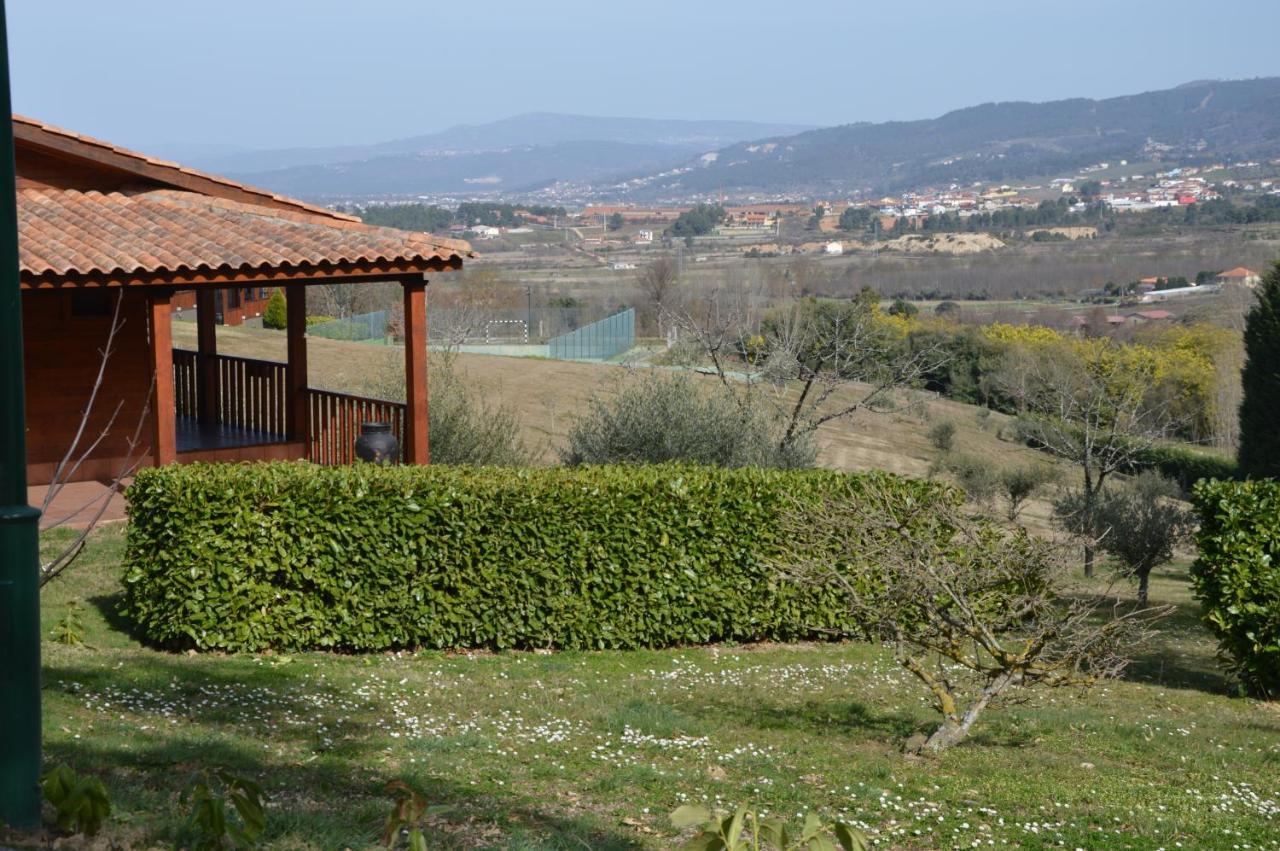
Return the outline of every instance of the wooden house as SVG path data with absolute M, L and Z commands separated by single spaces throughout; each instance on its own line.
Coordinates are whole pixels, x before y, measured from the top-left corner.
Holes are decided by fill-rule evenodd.
M 133 455 L 145 463 L 307 458 L 320 463 L 348 463 L 360 421 L 390 421 L 400 437 L 404 462 L 428 462 L 426 298 L 427 276 L 459 269 L 471 250 L 465 242 L 362 224 L 358 219 L 157 159 L 15 115 L 14 129 L 26 389 L 28 473 L 31 484 L 115 477 Z M 318 390 L 308 384 L 305 288 L 320 284 L 360 285 L 396 281 L 403 287 L 407 403 L 396 403 Z M 282 286 L 288 301 L 287 363 L 228 357 L 217 352 L 215 323 L 230 303 Z M 173 348 L 170 322 L 175 300 L 188 295 L 196 303 L 199 345 L 195 351 Z M 81 431 L 77 464 L 63 461 Z M 82 430 L 81 414 L 92 397 L 95 402 Z M 99 375 L 112 327 L 111 354 Z
M 276 287 L 223 287 L 215 291 L 213 306 L 215 324 L 234 326 L 242 325 L 249 320 L 260 317 L 265 313 L 268 302 Z M 181 290 L 174 293 L 172 304 L 172 309 L 180 315 L 185 311 L 195 311 L 198 305 L 195 290 Z

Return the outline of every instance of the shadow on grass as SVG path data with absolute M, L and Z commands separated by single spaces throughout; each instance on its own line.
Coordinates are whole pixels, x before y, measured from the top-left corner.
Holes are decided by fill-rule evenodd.
M 1171 613 L 1154 624 L 1152 637 L 1143 645 L 1130 649 L 1130 662 L 1121 678 L 1126 681 L 1154 685 L 1168 688 L 1193 690 L 1220 695 L 1230 692 L 1231 680 L 1216 660 L 1216 641 L 1201 621 L 1198 604 L 1184 600 L 1172 600 L 1161 597 L 1162 585 L 1167 582 L 1186 583 L 1186 566 L 1170 566 L 1152 573 L 1151 606 L 1173 605 Z M 1099 604 L 1098 613 L 1110 612 L 1114 597 L 1103 597 L 1083 598 Z M 1126 600 L 1121 607 L 1137 604 Z
M 309 764 L 279 760 L 250 746 L 174 735 L 161 744 L 138 746 L 132 742 L 113 745 L 91 740 L 59 741 L 46 745 L 46 765 L 68 764 L 80 773 L 98 776 L 107 784 L 115 813 L 105 833 L 109 839 L 116 831 L 146 840 L 144 846 L 179 842 L 189 807 L 180 797 L 197 770 L 220 768 L 261 782 L 267 798 L 267 828 L 262 843 L 268 847 L 362 848 L 375 845 L 394 800 L 383 791 L 387 781 L 400 778 L 419 790 L 433 804 L 450 808 L 431 823 L 428 840 L 432 848 L 603 849 L 625 851 L 642 847 L 634 838 L 607 827 L 594 818 L 559 815 L 513 797 L 484 794 L 426 772 L 402 771 L 379 775 L 368 767 L 323 758 Z
M 927 723 L 922 724 L 918 717 L 895 711 L 886 711 L 857 700 L 809 701 L 802 704 L 785 706 L 756 703 L 747 705 L 720 700 L 695 710 L 709 722 L 727 719 L 735 723 L 764 730 L 807 730 L 820 734 L 861 734 L 866 738 L 897 746 L 914 734 L 932 729 Z M 685 708 L 686 712 L 694 713 L 695 709 Z
M 243 657 L 169 657 L 153 655 L 143 665 L 116 669 L 59 662 L 45 667 L 46 694 L 57 694 L 54 711 L 93 695 L 96 704 L 141 715 L 147 725 L 134 729 L 115 722 L 98 723 L 80 739 L 53 737 L 45 746 L 46 766 L 66 763 L 78 771 L 99 775 L 108 786 L 116 811 L 112 829 L 145 833 L 149 844 L 176 842 L 187 810 L 178 797 L 196 771 L 218 767 L 261 781 L 269 797 L 267 844 L 324 848 L 360 848 L 374 845 L 393 801 L 382 789 L 391 779 L 403 779 L 425 794 L 432 803 L 450 806 L 430 843 L 441 848 L 630 849 L 642 847 L 632 835 L 619 832 L 590 814 L 557 814 L 552 803 L 487 793 L 432 775 L 428 766 L 379 769 L 387 757 L 377 738 L 385 723 L 338 683 L 318 683 L 308 664 L 271 665 Z M 343 719 L 317 730 L 316 711 Z
M 108 629 L 127 637 L 145 646 L 151 646 L 129 619 L 120 613 L 120 608 L 124 598 L 123 592 L 107 594 L 91 597 L 86 601 L 97 610 L 104 621 Z

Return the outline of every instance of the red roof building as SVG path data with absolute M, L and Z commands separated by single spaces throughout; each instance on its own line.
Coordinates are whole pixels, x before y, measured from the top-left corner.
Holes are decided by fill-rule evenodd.
M 29 480 L 38 486 L 66 474 L 68 453 L 85 452 L 69 475 L 77 479 L 111 478 L 131 464 L 297 458 L 331 463 L 348 459 L 359 419 L 387 419 L 400 434 L 404 460 L 424 464 L 427 459 L 425 276 L 455 270 L 472 254 L 466 242 L 366 225 L 354 218 L 24 118 L 13 117 L 27 402 Z M 319 284 L 360 284 L 395 281 L 403 286 L 407 404 L 364 400 L 309 388 L 306 367 L 306 287 Z M 216 348 L 215 304 L 226 291 L 263 290 L 283 286 L 288 300 L 287 362 L 222 357 Z M 175 300 L 189 297 L 197 306 L 198 350 L 174 349 L 170 322 Z M 87 449 L 75 444 L 80 412 L 95 398 L 85 432 L 103 437 Z M 100 386 L 96 378 L 112 328 L 118 331 Z

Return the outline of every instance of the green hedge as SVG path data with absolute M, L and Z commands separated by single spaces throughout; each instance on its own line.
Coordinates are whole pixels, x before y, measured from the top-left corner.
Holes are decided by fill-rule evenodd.
M 1225 456 L 1181 447 L 1156 445 L 1144 450 L 1137 460 L 1133 473 L 1146 469 L 1156 469 L 1167 478 L 1175 480 L 1185 492 L 1189 493 L 1197 482 L 1204 479 L 1239 479 L 1239 470 L 1235 459 Z
M 1247 690 L 1261 697 L 1280 697 L 1280 483 L 1273 479 L 1241 482 L 1203 481 L 1194 488 L 1193 497 L 1200 516 L 1200 528 L 1196 537 L 1200 555 L 1191 570 L 1194 591 L 1203 606 L 1205 622 L 1218 637 L 1220 649 Z
M 869 479 L 823 471 L 776 471 L 673 466 L 524 469 L 366 466 L 321 468 L 303 462 L 250 465 L 185 465 L 141 470 L 129 488 L 124 611 L 144 637 L 165 647 L 234 650 L 329 648 L 364 651 L 406 647 L 635 648 L 726 641 L 802 639 L 855 630 L 837 588 L 796 587 L 780 580 L 768 561 L 785 550 L 778 522 L 788 501 L 810 502 L 844 493 L 855 497 Z M 902 501 L 959 500 L 958 493 L 941 485 L 877 474 Z

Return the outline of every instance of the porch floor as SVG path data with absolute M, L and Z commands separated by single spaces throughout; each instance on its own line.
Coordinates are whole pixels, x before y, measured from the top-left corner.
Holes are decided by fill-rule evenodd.
M 222 424 L 202 424 L 195 417 L 181 416 L 175 417 L 176 451 L 180 453 L 203 450 L 211 450 L 282 443 L 288 442 L 286 435 L 259 430 Z

